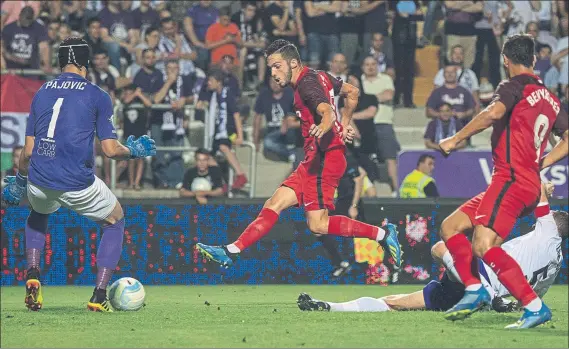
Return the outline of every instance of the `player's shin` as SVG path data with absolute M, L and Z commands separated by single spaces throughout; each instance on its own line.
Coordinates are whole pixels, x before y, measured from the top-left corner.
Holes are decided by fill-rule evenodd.
M 103 228 L 103 235 L 100 242 L 96 256 L 97 262 L 97 268 L 96 289 L 105 290 L 118 264 L 122 251 L 124 231 L 124 218 L 111 225 L 105 225 Z
M 26 257 L 28 269 L 27 274 L 27 279 L 39 279 L 41 255 L 44 249 L 46 239 L 45 235 L 47 231 L 49 215 L 39 213 L 33 210 L 32 210 L 27 220 L 25 228 L 25 235 Z
M 493 247 L 487 251 L 483 257 L 484 262 L 493 269 L 501 283 L 506 287 L 510 294 L 522 303 L 529 311 L 540 311 L 542 303 L 540 299 L 529 284 L 526 279 L 518 263 L 500 247 Z
M 328 224 L 328 234 L 346 237 L 355 237 L 366 238 L 378 241 L 382 241 L 386 235 L 386 233 L 384 229 L 349 218 L 345 216 L 330 216 Z
M 481 283 L 480 279 L 474 276 L 472 272 L 473 255 L 471 243 L 464 234 L 458 233 L 447 240 L 446 245 L 454 261 L 454 266 L 456 271 L 463 283 L 467 288 L 470 287 L 475 289 L 481 287 Z
M 269 233 L 278 220 L 279 214 L 271 209 L 269 208 L 263 208 L 258 216 L 245 230 L 233 244 L 227 245 L 227 250 L 232 253 L 239 253 L 253 244 Z

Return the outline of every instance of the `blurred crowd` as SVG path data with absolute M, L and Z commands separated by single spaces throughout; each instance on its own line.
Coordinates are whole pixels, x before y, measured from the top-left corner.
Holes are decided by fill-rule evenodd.
M 436 149 L 438 141 L 455 133 L 491 100 L 493 91 L 504 77 L 500 52 L 502 41 L 508 34 L 527 33 L 536 39 L 536 72 L 550 90 L 561 98 L 566 108 L 568 100 L 568 1 L 401 1 L 367 0 L 333 1 L 322 0 L 294 1 L 164 1 L 158 0 L 124 1 L 2 1 L 0 69 L 17 73 L 29 69 L 42 70 L 31 77 L 45 79 L 58 73 L 57 50 L 60 42 L 70 36 L 82 36 L 92 47 L 92 58 L 88 78 L 110 93 L 117 106 L 117 124 L 124 137 L 150 134 L 160 147 L 206 146 L 189 133 L 192 121 L 210 117 L 212 127 L 204 131 L 209 138 L 208 147 L 195 152 L 194 166 L 186 171 L 183 151 L 161 151 L 151 164 L 141 159 L 119 165 L 118 177 L 129 189 L 140 190 L 144 185 L 145 166 L 150 165 L 151 179 L 149 184 L 157 188 L 177 188 L 182 196 L 194 196 L 191 183 L 196 177 L 207 178 L 211 188 L 198 201 L 247 188 L 248 179 L 233 149 L 248 141 L 268 159 L 295 164 L 302 159 L 302 139 L 299 133 L 299 122 L 292 109 L 293 91 L 289 88 L 281 88 L 269 79 L 262 50 L 275 39 L 284 38 L 297 45 L 303 60 L 311 67 L 326 70 L 332 75 L 359 87 L 362 93 L 354 118 L 358 138 L 352 148 L 365 172 L 367 183 L 383 181 L 389 184 L 393 196 L 398 196 L 397 155 L 401 149 L 393 124 L 395 108 L 413 108 L 416 51 L 430 44 L 440 46 L 440 69 L 433 81 L 434 88 L 426 103 L 425 112 L 429 122 L 424 134 L 425 148 Z M 111 182 L 109 161 L 103 161 L 100 175 L 107 183 Z M 235 175 L 229 180 L 228 167 Z M 337 110 L 342 110 L 342 101 L 338 101 Z M 471 146 L 468 140 L 461 147 Z

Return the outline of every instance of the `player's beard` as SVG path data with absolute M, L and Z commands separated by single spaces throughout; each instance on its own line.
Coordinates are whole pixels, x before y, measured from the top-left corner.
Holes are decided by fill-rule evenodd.
M 283 85 L 280 86 L 283 87 L 283 88 L 290 84 L 292 79 L 292 69 L 290 65 L 291 64 L 287 62 L 288 73 L 287 71 L 286 76 L 286 78 Z

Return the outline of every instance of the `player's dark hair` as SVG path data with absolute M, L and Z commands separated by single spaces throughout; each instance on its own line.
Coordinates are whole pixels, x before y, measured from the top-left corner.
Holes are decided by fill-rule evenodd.
M 159 32 L 159 28 L 155 26 L 151 26 L 147 28 L 145 32 L 145 38 L 151 34 L 151 33 L 155 32 Z
M 101 20 L 97 17 L 92 17 L 94 18 L 90 18 L 87 22 L 87 24 L 86 28 L 89 28 L 91 24 L 96 22 L 101 23 Z
M 530 35 L 524 34 L 517 34 L 508 37 L 502 48 L 502 52 L 513 64 L 517 64 L 522 65 L 530 69 L 533 65 L 535 49 L 535 44 L 534 39 Z
M 537 48 L 536 52 L 540 52 L 542 49 L 546 48 L 550 50 L 551 53 L 552 51 L 553 53 L 552 48 L 549 44 L 539 44 Z
M 295 45 L 288 41 L 283 39 L 279 39 L 271 43 L 265 51 L 265 57 L 268 57 L 273 54 L 277 53 L 281 54 L 284 59 L 289 62 L 293 59 L 296 59 L 299 63 L 301 62 L 300 57 L 298 50 Z
M 421 164 L 425 162 L 428 158 L 435 160 L 435 157 L 433 155 L 427 154 L 421 154 L 417 162 L 417 167 Z
M 90 48 L 88 44 L 84 39 L 77 37 L 72 36 L 64 40 L 60 45 L 58 52 L 58 59 L 60 68 L 63 70 L 64 67 L 70 64 L 74 65 L 78 68 L 84 67 L 86 70 L 89 66 L 90 62 L 89 57 L 91 56 L 91 52 Z
M 205 155 L 209 156 L 212 154 L 207 149 L 203 148 L 198 148 L 195 152 L 195 157 L 197 158 L 198 155 Z
M 552 211 L 552 214 L 557 226 L 558 232 L 561 238 L 567 238 L 569 235 L 569 216 L 568 212 L 564 211 Z

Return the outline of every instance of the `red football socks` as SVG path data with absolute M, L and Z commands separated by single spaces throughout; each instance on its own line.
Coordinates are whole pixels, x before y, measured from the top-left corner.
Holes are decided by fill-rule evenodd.
M 453 236 L 446 241 L 446 245 L 453 258 L 455 268 L 463 283 L 467 287 L 476 284 L 480 284 L 481 282 L 479 278 L 474 276 L 472 272 L 472 266 L 473 258 L 472 245 L 465 235 L 460 233 Z
M 355 220 L 349 218 L 345 216 L 330 216 L 329 219 L 328 230 L 328 234 L 332 235 L 336 235 L 346 237 L 352 237 L 367 238 L 373 240 L 378 240 L 378 236 L 381 228 L 371 225 Z M 379 240 L 384 239 L 381 235 Z
M 233 244 L 241 251 L 247 248 L 256 242 L 269 233 L 269 232 L 278 220 L 279 215 L 274 211 L 268 208 L 263 208 L 258 216 L 245 230 Z
M 483 257 L 484 262 L 495 272 L 500 282 L 505 286 L 512 296 L 513 296 L 525 306 L 538 297 L 527 281 L 518 263 L 500 247 L 494 247 L 489 249 Z

